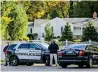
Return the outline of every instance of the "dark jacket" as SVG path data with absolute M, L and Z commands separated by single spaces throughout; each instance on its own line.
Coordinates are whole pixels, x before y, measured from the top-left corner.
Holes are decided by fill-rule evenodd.
M 55 43 L 51 43 L 48 48 L 48 49 L 50 52 L 51 53 L 57 53 L 57 51 L 59 48 L 57 44 Z
M 7 52 L 6 51 L 9 45 L 8 45 L 4 47 L 3 52 Z

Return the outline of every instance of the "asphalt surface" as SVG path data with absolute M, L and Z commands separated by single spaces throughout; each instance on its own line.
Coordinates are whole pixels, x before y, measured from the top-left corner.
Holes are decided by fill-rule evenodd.
M 95 71 L 98 72 L 98 65 L 94 66 L 92 67 L 94 68 L 87 68 L 83 67 L 85 68 L 80 68 L 76 65 L 70 65 L 66 68 L 62 68 L 59 66 L 54 66 L 56 65 L 50 66 L 46 66 L 43 64 L 35 64 L 31 66 L 22 65 L 14 66 L 7 66 L 1 65 L 1 71 L 86 71 L 84 72 L 89 71 L 93 71 L 91 72 Z

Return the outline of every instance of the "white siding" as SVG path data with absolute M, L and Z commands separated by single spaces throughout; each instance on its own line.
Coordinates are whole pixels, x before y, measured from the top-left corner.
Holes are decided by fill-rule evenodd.
M 38 34 L 38 38 L 42 37 L 41 36 L 41 27 L 39 26 L 35 26 L 34 29 L 34 33 L 37 33 Z
M 32 27 L 28 27 L 27 30 L 27 34 L 30 34 L 31 33 L 30 29 L 31 31 L 31 28 L 32 28 L 32 35 L 34 32 L 34 27 Z
M 41 25 L 41 37 L 43 32 L 45 35 L 45 28 L 47 24 L 50 24 L 53 28 L 53 32 L 55 37 L 60 36 L 61 36 L 61 27 L 63 27 L 64 28 L 66 24 L 66 21 L 63 20 L 59 18 L 55 18 L 55 19 L 49 21 Z M 72 32 L 73 30 L 73 25 L 71 24 L 70 24 Z

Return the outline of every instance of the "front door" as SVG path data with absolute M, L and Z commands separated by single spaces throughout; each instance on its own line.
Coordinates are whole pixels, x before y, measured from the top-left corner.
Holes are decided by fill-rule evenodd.
M 29 59 L 36 60 L 41 60 L 41 49 L 37 44 L 31 43 L 30 44 L 29 52 L 30 56 L 29 54 Z

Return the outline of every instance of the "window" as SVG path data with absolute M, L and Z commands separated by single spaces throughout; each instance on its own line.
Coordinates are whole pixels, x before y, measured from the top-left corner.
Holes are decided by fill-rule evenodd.
M 71 45 L 64 47 L 68 49 L 69 48 L 74 49 L 78 49 L 85 50 L 85 49 L 87 45 Z
M 13 50 L 13 48 L 18 44 L 11 44 L 8 48 L 8 50 Z
M 52 28 L 52 32 L 54 30 L 53 26 Z
M 45 43 L 40 43 L 42 44 L 38 44 L 39 47 L 43 49 L 48 49 L 48 47 L 49 45 Z
M 22 49 L 29 49 L 29 44 L 22 44 L 17 48 Z
M 42 33 L 42 37 L 44 37 L 44 33 Z
M 61 33 L 63 33 L 63 27 L 61 27 Z
M 30 28 L 30 33 L 32 33 L 32 28 Z
M 35 44 L 30 44 L 30 49 L 34 49 L 39 47 Z

